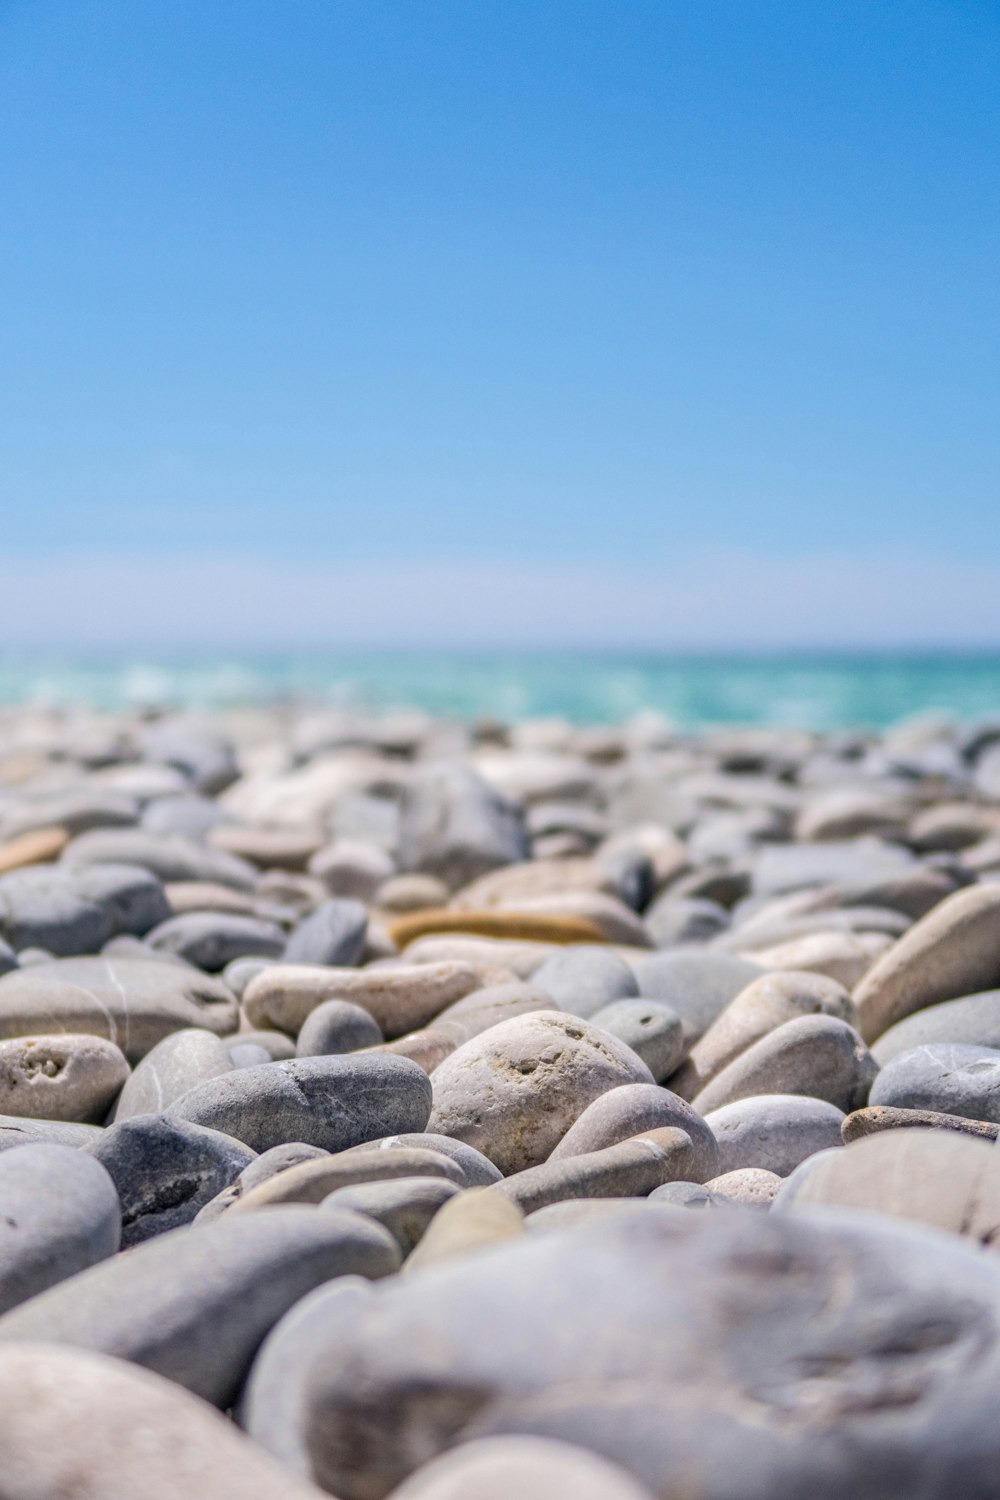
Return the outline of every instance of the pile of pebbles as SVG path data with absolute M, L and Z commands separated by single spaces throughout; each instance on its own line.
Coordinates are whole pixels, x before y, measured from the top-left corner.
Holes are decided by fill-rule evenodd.
M 1000 1495 L 1000 720 L 967 728 L 929 717 L 880 734 L 671 729 L 651 715 L 614 729 L 274 708 L 214 715 L 7 711 L 0 722 L 0 1494 L 19 1500 L 383 1500 L 952 1500 Z

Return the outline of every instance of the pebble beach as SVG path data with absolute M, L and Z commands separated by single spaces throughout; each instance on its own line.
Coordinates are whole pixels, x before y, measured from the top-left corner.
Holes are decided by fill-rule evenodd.
M 651 711 L 606 723 L 263 703 L 201 712 L 11 706 L 0 710 L 0 1497 L 4 1500 L 876 1500 L 997 1500 L 1000 1486 L 1000 718 L 920 717 L 875 729 L 678 728 Z

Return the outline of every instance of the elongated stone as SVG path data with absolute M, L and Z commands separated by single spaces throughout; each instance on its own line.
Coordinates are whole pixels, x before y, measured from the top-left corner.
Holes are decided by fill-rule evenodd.
M 599 1150 L 627 1139 L 664 1128 L 676 1128 L 686 1133 L 691 1139 L 693 1150 L 691 1174 L 700 1180 L 707 1180 L 719 1171 L 719 1153 L 715 1138 L 702 1116 L 689 1105 L 665 1088 L 647 1084 L 630 1084 L 611 1089 L 597 1099 L 578 1117 L 550 1154 L 551 1161 Z
M 879 1069 L 857 1032 L 845 1022 L 829 1015 L 807 1015 L 788 1021 L 753 1044 L 718 1073 L 693 1100 L 693 1108 L 704 1115 L 740 1099 L 763 1094 L 799 1094 L 825 1099 L 846 1112 L 865 1105 Z
M 386 1037 L 397 1037 L 427 1024 L 444 1008 L 482 985 L 481 971 L 470 963 L 447 962 L 434 964 L 409 964 L 390 968 L 334 969 L 279 964 L 271 966 L 251 980 L 243 995 L 243 1010 L 251 1026 L 276 1028 L 297 1035 L 308 1015 L 322 1002 L 337 999 L 360 1006 L 372 1016 Z
M 465 1182 L 461 1168 L 440 1153 L 418 1148 L 390 1151 L 367 1149 L 341 1152 L 301 1163 L 246 1190 L 230 1210 L 231 1214 L 247 1212 L 282 1203 L 320 1203 L 338 1190 L 370 1182 L 415 1176 L 434 1177 L 464 1188 Z
M 488 1191 L 508 1197 L 526 1215 L 566 1199 L 643 1197 L 665 1182 L 688 1178 L 695 1152 L 690 1138 L 681 1130 L 667 1128 L 583 1155 L 550 1160 L 509 1176 Z
M 337 1189 L 322 1201 L 321 1208 L 347 1209 L 364 1214 L 382 1225 L 393 1235 L 404 1258 L 412 1252 L 438 1211 L 462 1189 L 453 1182 L 440 1177 L 408 1175 L 404 1177 L 374 1181 Z

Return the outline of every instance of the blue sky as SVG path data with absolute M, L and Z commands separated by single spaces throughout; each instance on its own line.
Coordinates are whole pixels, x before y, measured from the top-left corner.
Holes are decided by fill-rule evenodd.
M 5 639 L 682 645 L 1000 642 L 1000 10 L 987 0 L 448 0 L 0 0 L 0 631 Z

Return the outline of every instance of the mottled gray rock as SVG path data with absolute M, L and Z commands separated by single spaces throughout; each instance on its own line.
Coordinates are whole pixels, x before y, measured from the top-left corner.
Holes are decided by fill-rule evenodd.
M 0 1466 L 7 1494 L 26 1500 L 118 1500 L 139 1496 L 146 1500 L 258 1500 L 320 1500 L 323 1494 L 305 1481 L 297 1481 L 211 1407 L 170 1381 L 114 1359 L 57 1346 L 22 1344 L 0 1348 Z
M 947 1043 L 1000 1048 L 1000 989 L 943 1002 L 918 1011 L 884 1032 L 872 1046 L 872 1053 L 879 1065 L 883 1066 L 901 1053 L 922 1045 Z
M 307 1058 L 241 1070 L 203 1083 L 169 1106 L 170 1115 L 225 1132 L 260 1152 L 289 1141 L 300 1141 L 334 1152 L 388 1133 L 420 1130 L 427 1124 L 431 1105 L 431 1083 L 424 1071 L 408 1059 L 378 1054 Z
M 158 1114 L 144 1114 L 123 1121 L 105 1130 L 89 1152 L 109 1173 L 121 1202 L 122 1245 L 126 1248 L 191 1222 L 202 1207 L 230 1184 L 254 1159 L 254 1154 L 247 1146 L 221 1133 Z
M 934 1110 L 975 1120 L 1000 1123 L 1000 1050 L 988 1048 L 943 1043 L 918 1047 L 894 1057 L 880 1072 L 870 1095 L 871 1104 L 902 1108 Z
M 37 1120 L 0 1114 L 0 1152 L 29 1144 L 56 1144 L 76 1149 L 85 1149 L 91 1146 L 101 1137 L 102 1127 L 59 1121 Z
M 785 1178 L 803 1161 L 816 1152 L 841 1145 L 840 1125 L 845 1117 L 843 1112 L 828 1102 L 804 1096 L 762 1095 L 731 1103 L 708 1115 L 705 1120 L 718 1142 L 720 1174 L 747 1167 L 758 1167 Z
M 345 1054 L 381 1044 L 384 1039 L 380 1027 L 367 1011 L 347 1001 L 333 1000 L 320 1004 L 307 1016 L 299 1033 L 296 1046 L 297 1055 L 301 1057 Z
M 768 1209 L 782 1185 L 782 1180 L 777 1174 L 763 1169 L 749 1167 L 727 1172 L 711 1180 L 705 1185 L 716 1199 L 745 1206 Z
M 690 1137 L 680 1130 L 665 1128 L 582 1155 L 561 1157 L 510 1175 L 489 1190 L 509 1198 L 527 1216 L 549 1205 L 571 1199 L 644 1197 L 667 1181 L 692 1178 L 696 1153 Z
M 724 1069 L 751 1046 L 786 1022 L 802 1015 L 830 1015 L 856 1026 L 857 1014 L 846 988 L 827 976 L 805 972 L 764 974 L 750 983 L 728 1004 L 692 1049 L 689 1058 L 669 1081 L 671 1089 L 691 1100 Z
M 685 1054 L 684 1029 L 680 1017 L 669 1007 L 650 1000 L 628 999 L 614 1002 L 598 1011 L 591 1019 L 593 1024 L 621 1040 L 635 1052 L 649 1068 L 655 1081 L 662 1082 L 674 1072 Z
M 162 882 L 191 881 L 213 881 L 237 890 L 252 890 L 256 880 L 254 866 L 220 850 L 215 850 L 182 835 L 157 835 L 141 829 L 108 829 L 87 832 L 72 840 L 62 855 L 62 865 L 73 867 L 109 864 L 138 865 L 153 873 Z
M 957 1493 L 989 1496 L 994 1485 L 1000 1442 L 992 1416 L 999 1368 L 1000 1270 L 994 1260 L 923 1227 L 825 1209 L 798 1214 L 659 1211 L 652 1201 L 604 1224 L 524 1237 L 488 1252 L 326 1308 L 327 1353 L 312 1363 L 306 1444 L 315 1480 L 345 1500 L 375 1500 L 389 1494 L 421 1462 L 470 1438 L 518 1432 L 579 1442 L 621 1464 L 662 1497 L 689 1492 L 715 1500 L 837 1500 L 847 1494 L 860 1500 L 948 1500 Z M 470 1337 L 486 1306 L 490 1311 L 490 1338 Z M 609 1278 L 615 1289 L 615 1317 L 606 1316 Z
M 578 1018 L 561 1012 L 541 1011 L 508 1020 L 463 1044 L 437 1067 L 433 1076 L 434 1107 L 427 1127 L 432 1131 L 453 1136 L 476 1147 L 506 1174 L 542 1162 L 576 1118 L 599 1095 L 622 1083 L 653 1082 L 647 1066 L 623 1043 Z
M 191 912 L 168 919 L 149 933 L 146 940 L 153 949 L 170 952 L 209 972 L 219 972 L 235 959 L 253 956 L 276 959 L 283 954 L 286 942 L 284 930 L 276 923 L 255 917 L 219 912 Z
M 766 971 L 759 965 L 731 954 L 695 949 L 681 949 L 638 957 L 633 964 L 641 995 L 667 1005 L 681 1017 L 688 1045 L 697 1041 L 736 995 Z
M 321 1201 L 321 1208 L 348 1209 L 363 1214 L 381 1224 L 393 1235 L 404 1258 L 416 1247 L 436 1213 L 462 1189 L 457 1184 L 444 1178 L 413 1175 L 394 1179 L 376 1181 L 338 1188 Z
M 453 890 L 494 868 L 528 859 L 530 851 L 528 837 L 520 811 L 473 772 L 458 764 L 442 764 L 424 769 L 408 784 L 401 801 L 398 846 L 398 864 L 401 871 L 417 871 L 439 877 Z
M 121 1215 L 114 1185 L 104 1169 L 84 1153 L 59 1144 L 32 1144 L 0 1153 L 0 1314 L 5 1312 L 59 1282 L 114 1254 L 120 1245 Z
M 939 1111 L 916 1109 L 906 1109 L 884 1106 L 871 1106 L 854 1112 L 846 1117 L 841 1126 L 841 1134 L 845 1145 L 885 1130 L 910 1128 L 939 1129 L 956 1132 L 993 1142 L 1000 1136 L 1000 1123 L 966 1119 Z
M 993 1144 L 947 1131 L 910 1129 L 883 1132 L 817 1158 L 813 1170 L 796 1183 L 793 1175 L 777 1197 L 776 1207 L 800 1209 L 810 1205 L 833 1205 L 867 1210 L 912 1220 L 963 1235 L 993 1248 L 1000 1240 L 1000 1154 Z
M 865 1105 L 879 1068 L 855 1029 L 832 1015 L 802 1015 L 781 1025 L 741 1053 L 712 1079 L 693 1100 L 694 1109 L 704 1115 L 743 1098 L 759 1095 L 805 1095 L 826 1100 L 847 1113 Z
M 582 1112 L 550 1153 L 549 1160 L 554 1161 L 595 1151 L 648 1132 L 666 1128 L 676 1128 L 688 1134 L 695 1148 L 689 1175 L 703 1181 L 717 1174 L 719 1161 L 717 1144 L 711 1130 L 702 1117 L 688 1104 L 665 1088 L 647 1084 L 628 1084 L 608 1090 Z
M 289 938 L 283 954 L 284 961 L 293 964 L 319 964 L 349 967 L 360 962 L 364 950 L 368 924 L 368 913 L 363 904 L 355 900 L 331 898 L 323 903 L 297 926 Z
M 555 1003 L 554 1007 L 587 1019 L 605 1006 L 617 1000 L 637 997 L 639 992 L 637 981 L 630 965 L 610 949 L 597 946 L 573 945 L 547 959 L 532 975 L 532 985 L 550 994 Z
M 462 960 L 428 963 L 409 963 L 358 969 L 273 965 L 250 981 L 243 995 L 243 1011 L 251 1026 L 274 1027 L 296 1035 L 317 1005 L 332 999 L 346 1000 L 368 1011 L 387 1038 L 396 1038 L 427 1024 L 446 1007 L 482 985 L 482 970 Z
M 60 1034 L 0 1040 L 0 1111 L 13 1116 L 100 1124 L 130 1073 L 123 1053 L 108 1040 L 88 1035 Z
M 546 1438 L 513 1435 L 471 1442 L 424 1465 L 392 1493 L 395 1500 L 478 1500 L 509 1500 L 516 1495 L 521 1500 L 652 1500 L 652 1492 L 641 1485 L 624 1469 L 581 1447 Z
M 374 1149 L 385 1150 L 409 1150 L 415 1148 L 446 1156 L 460 1169 L 466 1188 L 488 1186 L 502 1179 L 502 1174 L 485 1155 L 464 1142 L 448 1136 L 427 1132 L 414 1132 L 393 1135 L 370 1141 L 341 1153 L 344 1158 Z
M 215 1224 L 175 1230 L 69 1279 L 0 1318 L 0 1342 L 27 1340 L 60 1343 L 116 1356 L 153 1370 L 222 1407 L 232 1404 L 263 1336 L 291 1306 L 314 1287 L 340 1274 L 358 1274 L 374 1278 L 391 1274 L 399 1266 L 399 1252 L 391 1235 L 372 1221 L 346 1211 L 319 1213 L 312 1208 L 293 1206 L 238 1217 L 227 1215 Z
M 115 1108 L 114 1119 L 120 1121 L 136 1116 L 159 1112 L 201 1082 L 231 1072 L 233 1066 L 226 1044 L 213 1032 L 197 1027 L 189 1027 L 172 1033 L 156 1044 L 137 1065 L 122 1091 Z
M 919 921 L 880 958 L 862 979 L 854 994 L 863 1037 L 870 1043 L 904 1018 L 928 1006 L 1000 986 L 1000 885 L 982 884 L 955 891 Z

